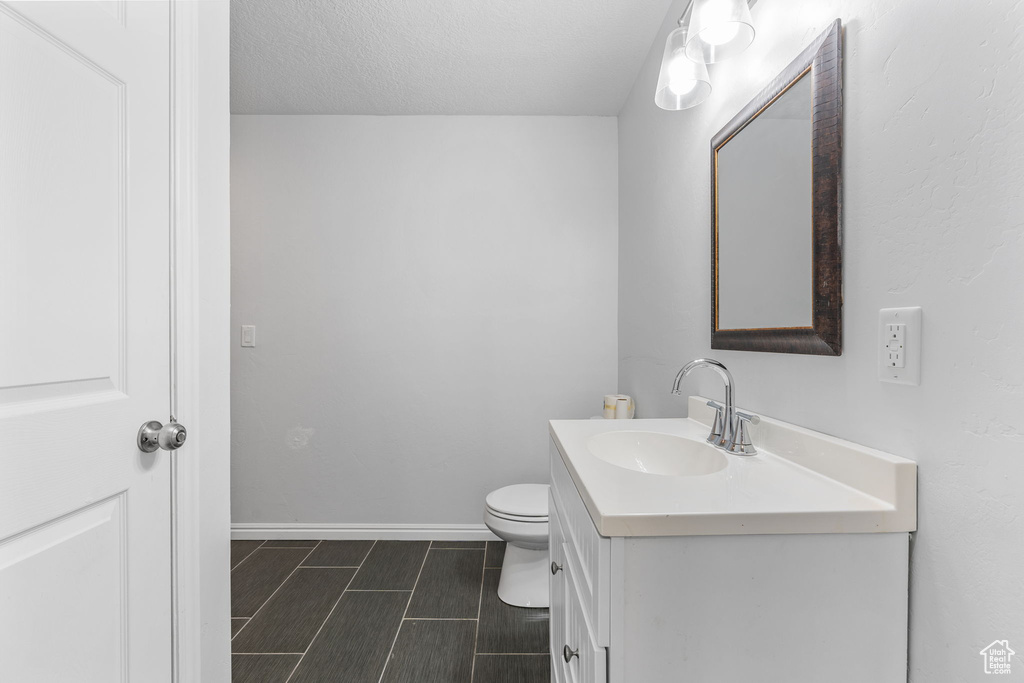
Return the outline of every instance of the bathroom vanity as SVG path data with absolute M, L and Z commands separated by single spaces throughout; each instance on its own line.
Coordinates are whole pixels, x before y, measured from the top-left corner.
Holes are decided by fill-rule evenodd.
M 909 532 L 916 530 L 916 465 L 911 461 L 764 417 L 750 430 L 758 455 L 740 456 L 724 453 L 704 443 L 714 412 L 702 398 L 690 397 L 689 419 L 551 421 L 550 527 L 552 680 L 558 683 L 774 682 L 893 683 L 906 680 Z

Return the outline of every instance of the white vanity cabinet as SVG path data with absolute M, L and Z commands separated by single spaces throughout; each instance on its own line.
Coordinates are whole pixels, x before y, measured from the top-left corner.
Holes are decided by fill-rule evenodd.
M 552 559 L 550 625 L 552 680 L 556 683 L 822 683 L 894 683 L 906 681 L 909 534 L 904 531 L 884 533 L 756 533 L 602 536 L 567 465 L 573 461 L 563 454 L 557 437 L 551 443 L 550 555 Z M 628 514 L 617 523 L 629 525 Z
M 553 678 L 558 683 L 583 683 L 606 680 L 607 655 L 606 650 L 609 643 L 609 540 L 598 535 L 564 467 L 559 471 L 554 468 L 552 482 L 557 472 L 560 482 L 551 486 L 549 505 L 549 548 L 551 560 L 550 642 Z M 573 496 L 565 498 L 566 488 Z

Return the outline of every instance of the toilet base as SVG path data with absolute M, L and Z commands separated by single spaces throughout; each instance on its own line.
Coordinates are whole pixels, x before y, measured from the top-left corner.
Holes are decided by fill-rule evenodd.
M 497 591 L 499 598 L 507 604 L 520 607 L 541 608 L 549 608 L 549 585 L 548 581 L 549 563 L 549 554 L 547 549 L 539 550 L 531 550 L 515 546 L 509 543 L 506 548 Z

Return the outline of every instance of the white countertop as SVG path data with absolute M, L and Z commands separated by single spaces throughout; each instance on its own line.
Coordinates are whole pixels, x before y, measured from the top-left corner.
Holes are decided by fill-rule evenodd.
M 690 397 L 690 419 L 584 420 L 551 420 L 550 434 L 601 536 L 663 536 L 696 535 L 904 532 L 916 530 L 916 464 L 912 461 L 763 416 L 760 424 L 751 428 L 751 438 L 759 453 L 751 457 L 726 454 L 728 466 L 712 474 L 689 477 L 653 475 L 624 469 L 594 457 L 585 444 L 590 437 L 606 431 L 651 431 L 702 440 L 707 438 L 712 411 L 702 397 Z

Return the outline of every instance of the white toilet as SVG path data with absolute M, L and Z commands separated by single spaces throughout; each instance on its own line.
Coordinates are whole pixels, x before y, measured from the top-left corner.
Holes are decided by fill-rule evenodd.
M 516 484 L 493 491 L 486 498 L 484 520 L 487 527 L 507 544 L 498 587 L 498 596 L 504 602 L 513 606 L 542 608 L 549 607 L 548 567 L 548 484 Z

